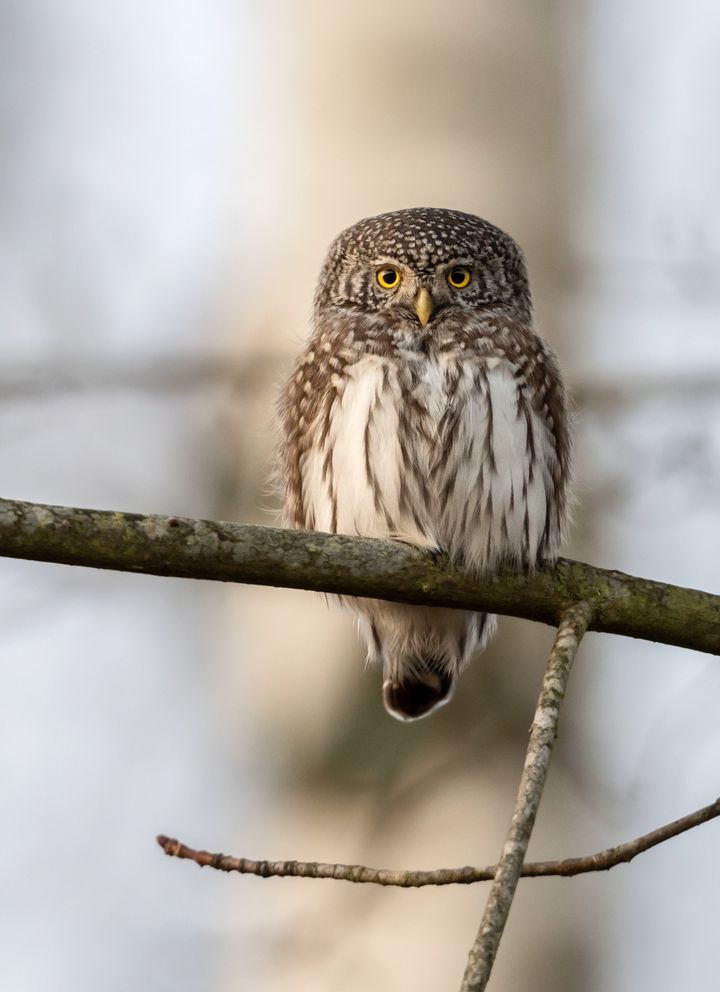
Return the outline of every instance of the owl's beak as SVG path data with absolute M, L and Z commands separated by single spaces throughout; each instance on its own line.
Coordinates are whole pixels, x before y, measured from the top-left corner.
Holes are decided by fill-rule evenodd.
M 433 303 L 432 298 L 428 290 L 423 287 L 420 290 L 415 300 L 414 308 L 422 327 L 426 326 L 433 311 Z

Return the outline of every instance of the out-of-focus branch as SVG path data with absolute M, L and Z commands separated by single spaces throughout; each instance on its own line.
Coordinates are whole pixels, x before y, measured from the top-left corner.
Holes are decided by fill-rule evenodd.
M 292 363 L 294 356 L 277 351 L 255 349 L 251 355 L 213 353 L 178 355 L 157 354 L 145 355 L 139 360 L 100 356 L 93 360 L 86 357 L 55 359 L 51 362 L 26 362 L 4 365 L 0 372 L 0 401 L 50 397 L 61 394 L 97 391 L 186 392 L 210 388 L 237 390 L 248 396 L 264 393 L 277 378 L 281 367 Z M 659 396 L 666 402 L 684 402 L 688 397 L 712 400 L 717 399 L 717 373 L 713 370 L 697 371 L 691 374 L 634 374 L 623 381 L 616 379 L 574 378 L 572 392 L 574 400 L 581 407 L 608 408 L 655 401 Z
M 571 668 L 579 645 L 592 617 L 591 607 L 585 602 L 580 602 L 567 609 L 562 616 L 548 662 L 531 729 L 529 741 L 512 819 L 475 942 L 471 948 L 460 992 L 483 992 L 488 982 L 522 870 L 523 863 L 546 781 L 552 751 L 557 734 L 560 709 L 564 698 Z
M 151 516 L 0 500 L 0 556 L 167 576 L 262 584 L 392 600 L 483 610 L 556 625 L 567 607 L 582 600 L 592 605 L 591 629 L 641 638 L 720 655 L 720 596 L 639 578 L 564 559 L 526 576 L 511 572 L 475 581 L 444 559 L 397 542 L 165 516 Z
M 338 880 L 405 888 L 477 883 L 494 880 L 498 866 L 476 867 L 471 866 L 430 870 L 394 870 L 373 868 L 368 866 L 317 862 L 256 860 L 194 849 L 176 839 L 161 835 L 156 840 L 168 856 L 191 861 L 202 867 L 210 867 L 224 872 L 245 874 L 263 877 L 294 877 Z M 720 798 L 715 802 L 632 840 L 590 855 L 568 859 L 523 863 L 520 877 L 572 876 L 611 869 L 619 864 L 631 862 L 636 856 L 691 829 L 720 816 Z
M 25 362 L 16 366 L 4 365 L 0 372 L 0 401 L 51 398 L 58 395 L 121 391 L 142 392 L 151 394 L 185 392 L 217 388 L 240 392 L 245 395 L 251 395 L 267 389 L 277 377 L 284 356 L 267 351 L 240 358 L 232 355 L 148 355 L 139 359 L 101 358 L 94 360 L 84 357 L 65 361 L 41 362 Z

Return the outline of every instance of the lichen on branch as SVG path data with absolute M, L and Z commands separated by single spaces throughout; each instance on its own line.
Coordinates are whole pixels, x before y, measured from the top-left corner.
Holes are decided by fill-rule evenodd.
M 581 600 L 592 605 L 593 618 L 590 629 L 641 638 L 720 655 L 720 596 L 623 574 L 564 559 L 526 575 L 509 572 L 475 581 L 444 559 L 398 542 L 177 517 L 124 513 L 0 500 L 0 556 L 167 576 L 278 586 L 479 610 L 516 616 L 556 626 L 565 608 Z

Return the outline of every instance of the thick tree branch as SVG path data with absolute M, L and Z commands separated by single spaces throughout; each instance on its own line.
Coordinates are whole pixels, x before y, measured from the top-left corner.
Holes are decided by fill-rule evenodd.
M 570 671 L 579 645 L 592 617 L 591 607 L 584 601 L 566 609 L 561 619 L 546 669 L 532 725 L 513 815 L 475 942 L 470 952 L 460 992 L 483 992 L 489 979 L 517 886 L 548 773 L 551 755 L 557 734 L 560 709 L 565 696 Z
M 396 542 L 164 516 L 150 516 L 0 500 L 0 555 L 60 563 L 160 575 L 291 587 L 400 601 L 480 609 L 556 625 L 566 607 L 583 600 L 594 608 L 591 629 L 652 640 L 720 655 L 720 596 L 634 577 L 563 559 L 528 576 L 510 573 L 476 582 L 441 558 L 435 561 L 429 554 Z
M 261 877 L 293 877 L 340 880 L 355 883 L 365 883 L 404 888 L 477 883 L 494 880 L 498 866 L 477 867 L 469 866 L 447 869 L 423 870 L 396 870 L 372 868 L 367 866 L 332 863 L 257 860 L 194 849 L 176 839 L 161 835 L 156 840 L 168 856 L 191 861 L 201 867 L 210 867 L 224 872 L 246 874 Z M 635 857 L 691 829 L 720 816 L 720 798 L 715 802 L 632 840 L 590 855 L 559 860 L 523 863 L 520 877 L 572 876 L 611 869 L 619 864 L 631 862 Z
M 461 992 L 482 992 L 486 988 L 519 878 L 544 785 L 569 671 L 580 640 L 588 628 L 720 654 L 720 596 L 646 580 L 565 560 L 525 576 L 510 572 L 478 581 L 453 568 L 447 560 L 395 542 L 163 516 L 149 516 L 0 500 L 0 556 L 168 576 L 252 583 L 494 612 L 559 625 L 538 703 L 513 817 L 500 861 L 493 869 L 493 884 L 462 983 Z M 166 838 L 157 838 L 168 854 L 200 860 L 206 852 L 193 852 Z M 222 856 L 207 855 L 215 867 L 231 870 Z M 573 874 L 606 866 L 596 862 L 591 869 L 565 870 L 557 874 Z M 316 866 L 325 871 L 344 866 Z M 619 860 L 631 860 L 638 850 Z

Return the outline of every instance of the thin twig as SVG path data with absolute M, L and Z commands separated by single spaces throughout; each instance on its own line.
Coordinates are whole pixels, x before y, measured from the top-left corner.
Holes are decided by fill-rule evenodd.
M 720 596 L 630 576 L 563 559 L 526 575 L 511 572 L 473 580 L 445 559 L 398 542 L 186 518 L 101 511 L 0 499 L 0 555 L 148 574 L 312 589 L 317 591 L 508 614 L 557 626 L 564 609 L 580 600 L 593 603 L 592 630 L 632 636 L 720 655 Z
M 516 889 L 547 776 L 552 749 L 556 738 L 560 708 L 564 698 L 570 671 L 577 649 L 591 618 L 591 607 L 585 602 L 580 602 L 569 608 L 562 616 L 548 662 L 534 718 L 512 819 L 475 942 L 470 951 L 460 992 L 483 992 L 487 985 Z
M 229 873 L 237 873 L 264 877 L 294 877 L 338 880 L 406 888 L 478 883 L 494 879 L 498 866 L 476 867 L 471 866 L 430 870 L 396 870 L 372 868 L 367 866 L 332 863 L 257 860 L 194 849 L 176 839 L 161 835 L 156 840 L 168 856 L 191 861 L 201 867 L 208 867 Z M 638 855 L 720 815 L 720 797 L 715 802 L 632 840 L 590 855 L 567 859 L 524 863 L 520 877 L 572 876 L 611 869 L 619 864 L 631 862 Z

